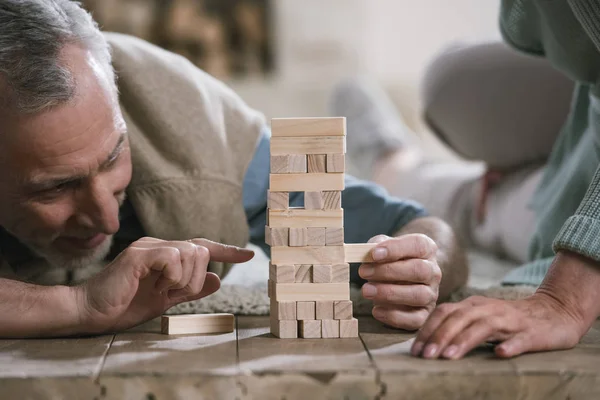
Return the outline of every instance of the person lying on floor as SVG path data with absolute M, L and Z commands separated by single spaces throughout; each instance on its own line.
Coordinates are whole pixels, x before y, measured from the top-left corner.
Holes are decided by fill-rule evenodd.
M 541 127 L 558 116 L 551 113 L 559 95 L 573 85 L 553 84 L 548 97 L 538 99 L 539 105 L 530 101 L 535 95 L 522 78 L 517 97 L 508 99 L 496 79 L 508 86 L 507 73 L 514 77 L 519 71 L 516 65 L 525 65 L 524 75 L 538 72 L 553 77 L 531 61 L 516 60 L 507 52 L 498 60 L 497 48 L 485 45 L 472 49 L 457 49 L 441 57 L 433 73 L 429 97 L 444 91 L 443 99 L 433 97 L 424 101 L 438 104 L 436 110 L 425 110 L 434 131 L 459 152 L 478 153 L 493 171 L 484 171 L 479 166 L 442 164 L 428 161 L 415 139 L 411 137 L 384 92 L 364 81 L 347 82 L 339 86 L 333 98 L 334 113 L 348 116 L 348 158 L 363 160 L 362 171 L 369 171 L 365 177 L 381 184 L 393 195 L 412 198 L 424 205 L 432 214 L 446 219 L 469 244 L 522 263 L 504 278 L 504 284 L 539 286 L 535 294 L 522 300 L 510 301 L 473 297 L 456 304 L 441 304 L 420 330 L 412 348 L 413 356 L 459 359 L 484 341 L 500 342 L 494 350 L 499 357 L 511 357 L 526 352 L 569 348 L 575 346 L 600 314 L 600 84 L 600 11 L 596 1 L 536 2 L 504 0 L 501 12 L 501 29 L 507 42 L 518 49 L 537 55 L 545 55 L 554 67 L 576 81 L 569 114 L 558 137 L 546 143 Z M 521 112 L 513 120 L 483 123 L 490 113 L 499 113 L 503 107 Z M 544 121 L 528 124 L 538 129 L 518 130 L 530 116 L 526 113 L 541 115 Z M 492 61 L 501 60 L 498 73 L 493 75 Z M 551 150 L 546 162 L 540 165 L 540 156 Z M 494 92 L 493 101 L 481 99 Z M 446 71 L 452 82 L 441 77 Z
M 0 167 L 0 287 L 0 337 L 34 337 L 91 334 L 123 330 L 158 316 L 177 303 L 199 299 L 216 291 L 230 266 L 219 263 L 242 263 L 254 255 L 243 248 L 249 240 L 263 247 L 269 165 L 269 131 L 261 115 L 247 106 L 223 84 L 204 73 L 183 58 L 135 38 L 116 34 L 102 34 L 88 13 L 71 0 L 4 0 L 0 8 Z M 364 268 L 362 274 L 372 282 L 363 286 L 364 296 L 375 301 L 374 317 L 387 324 L 404 329 L 419 329 L 439 300 L 464 283 L 467 275 L 465 258 L 450 227 L 439 218 L 429 217 L 420 205 L 393 197 L 376 185 L 348 177 L 342 197 L 347 242 L 380 241 L 372 256 L 377 260 L 370 272 Z M 303 199 L 292 196 L 292 205 L 300 205 Z

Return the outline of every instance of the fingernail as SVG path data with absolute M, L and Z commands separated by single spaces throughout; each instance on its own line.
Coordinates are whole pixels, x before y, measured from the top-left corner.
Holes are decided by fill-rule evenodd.
M 444 351 L 443 356 L 446 358 L 451 358 L 457 353 L 458 349 L 459 348 L 455 345 L 451 345 Z
M 380 260 L 386 258 L 388 254 L 388 250 L 386 248 L 380 247 L 382 248 L 375 248 L 372 252 L 372 256 L 374 260 Z
M 373 275 L 374 273 L 374 267 L 366 265 L 364 265 L 360 267 L 360 273 L 361 277 L 366 278 L 367 278 Z
M 424 343 L 422 342 L 415 342 L 412 347 L 411 352 L 412 355 L 416 357 L 418 357 L 421 353 L 423 349 Z
M 423 357 L 428 358 L 432 358 L 436 357 L 438 349 L 437 345 L 433 344 L 431 344 L 426 346 L 424 351 L 423 353 Z
M 377 289 L 374 285 L 367 283 L 368 284 L 364 284 L 362 288 L 363 296 L 366 298 L 371 298 L 377 295 Z

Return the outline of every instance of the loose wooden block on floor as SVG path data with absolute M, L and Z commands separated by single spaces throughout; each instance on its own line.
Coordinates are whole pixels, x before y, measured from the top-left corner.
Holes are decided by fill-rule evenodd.
M 321 321 L 322 331 L 322 338 L 339 338 L 340 336 L 340 321 L 336 320 L 323 320 Z
M 299 337 L 304 338 L 321 338 L 321 321 L 317 320 L 299 320 Z
M 274 192 L 268 191 L 268 202 L 267 207 L 272 210 L 287 210 L 289 207 L 289 192 Z
M 346 121 L 345 117 L 324 117 L 322 118 L 275 118 L 271 119 L 271 125 L 272 137 L 296 137 L 319 136 L 344 136 L 346 133 Z
M 269 240 L 271 247 L 284 246 L 289 246 L 289 228 L 285 227 L 269 227 L 268 231 L 270 239 Z
M 378 244 L 374 243 L 365 243 L 363 244 L 346 244 L 342 247 L 344 247 L 345 257 L 345 262 L 350 263 L 367 263 L 374 262 L 371 253 L 372 249 Z
M 316 301 L 316 319 L 321 320 L 334 320 L 334 301 Z
M 291 265 L 276 265 L 270 262 L 269 269 L 269 279 L 276 283 L 295 283 L 295 266 L 290 264 Z
M 271 247 L 271 261 L 275 264 L 290 264 L 294 263 L 309 264 L 337 264 L 344 260 L 344 246 L 328 246 L 324 247 L 320 246 L 308 246 L 304 247 Z
M 322 193 L 323 205 L 323 209 L 329 210 L 332 209 L 338 209 L 342 208 L 341 199 L 341 191 L 323 191 Z
M 278 320 L 297 320 L 297 307 L 296 302 L 292 301 L 287 301 L 279 302 L 272 299 L 270 302 L 270 312 L 272 317 Z
M 336 283 L 343 282 L 349 282 L 350 278 L 349 265 L 348 263 L 344 263 L 340 264 L 334 264 L 332 267 L 332 282 Z
M 327 173 L 326 166 L 326 154 L 307 154 L 307 173 Z
M 297 321 L 293 320 L 277 320 L 272 315 L 270 319 L 271 329 L 271 333 L 276 336 L 280 338 L 298 338 L 298 325 Z
M 279 283 L 277 284 L 271 283 L 271 298 L 278 301 L 329 301 L 350 300 L 349 283 Z
M 195 334 L 224 333 L 233 332 L 235 323 L 233 314 L 190 314 L 188 315 L 163 315 L 161 319 L 161 332 L 168 335 L 179 334 Z
M 344 174 L 338 173 L 315 173 L 311 174 L 270 174 L 270 191 L 284 192 L 337 191 L 345 190 Z
M 327 229 L 326 227 L 326 245 L 329 246 L 340 246 L 344 245 L 344 229 L 342 228 L 332 228 L 328 227 Z
M 312 283 L 312 264 L 295 264 L 294 267 L 294 277 L 295 275 L 294 282 L 297 283 Z
M 348 320 L 340 320 L 340 338 L 351 338 L 358 337 L 358 320 L 355 318 Z
M 342 301 L 334 301 L 334 320 L 345 320 L 352 319 L 352 302 L 347 300 Z
M 324 208 L 324 200 L 322 192 L 304 192 L 304 208 L 307 210 L 320 210 Z
M 307 228 L 289 228 L 289 246 L 294 247 L 300 247 L 307 246 Z
M 283 155 L 277 155 L 271 156 L 271 167 L 270 172 L 274 174 L 307 173 L 307 159 L 305 155 L 299 154 L 285 154 Z
M 303 155 L 337 153 L 345 153 L 345 137 L 341 136 L 322 136 L 318 137 L 272 137 L 270 144 L 271 156 L 286 155 Z
M 313 280 L 314 283 L 328 283 L 332 282 L 332 265 L 322 264 L 316 264 L 312 266 Z
M 282 227 L 291 228 L 309 228 L 314 227 L 339 228 L 343 227 L 343 209 L 331 210 L 315 210 L 295 209 L 294 208 L 287 210 L 268 210 L 269 226 L 272 228 Z
M 308 246 L 325 246 L 326 241 L 325 240 L 325 236 L 326 228 L 307 228 L 307 232 L 308 236 L 307 243 Z
M 326 171 L 329 173 L 340 173 L 345 172 L 345 154 L 327 154 L 326 161 Z
M 295 303 L 297 308 L 296 315 L 298 320 L 314 320 L 316 312 L 316 305 L 314 301 L 299 301 Z

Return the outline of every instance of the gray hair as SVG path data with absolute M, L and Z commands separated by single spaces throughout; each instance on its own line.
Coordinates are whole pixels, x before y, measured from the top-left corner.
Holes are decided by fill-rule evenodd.
M 68 0 L 0 0 L 0 75 L 3 79 L 0 95 L 1 105 L 13 107 L 20 113 L 26 114 L 35 113 L 66 102 L 75 96 L 75 83 L 72 74 L 59 60 L 61 49 L 68 44 L 76 44 L 88 50 L 106 73 L 106 77 L 116 94 L 115 76 L 111 61 L 110 47 L 89 13 L 82 8 L 79 2 Z

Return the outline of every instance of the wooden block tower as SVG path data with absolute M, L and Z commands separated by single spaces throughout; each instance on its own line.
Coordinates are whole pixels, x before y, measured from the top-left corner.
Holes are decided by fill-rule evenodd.
M 270 189 L 268 195 L 268 211 L 265 235 L 267 244 L 271 246 L 271 260 L 268 285 L 271 316 L 271 333 L 280 338 L 342 338 L 358 336 L 358 322 L 353 316 L 349 288 L 349 262 L 369 262 L 369 251 L 374 245 L 344 245 L 343 210 L 341 206 L 341 192 L 344 188 L 345 154 L 345 118 L 286 118 L 272 120 Z M 304 208 L 293 208 L 289 206 L 289 192 L 304 192 Z

